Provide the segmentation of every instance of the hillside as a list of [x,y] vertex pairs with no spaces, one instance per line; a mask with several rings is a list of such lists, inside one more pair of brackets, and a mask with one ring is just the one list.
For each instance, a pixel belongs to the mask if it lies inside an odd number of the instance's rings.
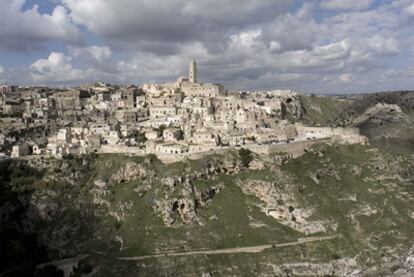
[[346,99],[341,99],[327,96],[305,95],[301,95],[299,99],[301,103],[303,111],[303,115],[302,119],[304,124],[312,126],[324,126],[331,122],[335,118],[341,113],[347,109],[354,101]]
[[396,152],[403,155],[410,155],[414,154],[414,92],[387,92],[368,95],[357,99],[341,113],[335,120],[336,124],[346,126],[354,126],[360,128],[362,134],[366,136],[370,139],[371,144],[383,150],[385,149]]
[[370,140],[371,144],[382,150],[388,150],[396,152],[399,154],[408,155],[414,154],[414,92],[404,91],[399,92],[387,92],[354,96],[343,99],[325,96],[300,96],[301,103],[303,112],[301,118],[306,125],[329,126],[358,127],[363,135],[367,136]]
[[[414,230],[414,168],[411,93],[396,93],[396,100],[391,96],[371,95],[363,100],[338,104],[337,99],[308,97],[302,103],[308,122],[356,124],[370,139],[370,145],[351,145],[319,144],[314,146],[303,156],[292,160],[282,153],[258,156],[246,150],[234,151],[209,156],[199,160],[187,160],[165,165],[154,156],[138,157],[111,154],[75,156],[67,156],[63,159],[31,158],[24,160],[0,160],[1,175],[0,234],[6,243],[3,248],[1,273],[6,276],[27,276],[36,271],[39,276],[51,276],[62,264],[77,265],[74,276],[146,276],[410,276],[412,269]],[[37,265],[48,261],[53,263],[36,269]],[[78,259],[55,262],[62,259],[74,257]],[[335,112],[339,115],[336,121],[331,119]]]
[[[88,252],[89,257],[82,262],[86,268],[95,268],[102,276],[123,268],[143,276],[161,275],[168,276],[177,271],[189,276],[209,272],[215,277],[230,274],[242,276],[254,266],[257,273],[266,274],[289,271],[300,273],[305,269],[316,274],[327,266],[337,274],[350,269],[360,270],[370,268],[375,272],[390,272],[396,256],[405,255],[409,250],[414,228],[412,209],[413,203],[411,186],[414,166],[413,160],[382,153],[374,148],[363,146],[332,146],[322,145],[305,155],[282,165],[272,162],[270,156],[261,170],[244,169],[236,153],[223,156],[212,156],[203,160],[177,163],[167,167],[154,158],[130,158],[114,155],[76,158],[72,160],[54,161],[55,165],[40,179],[30,184],[21,180],[12,184],[14,189],[31,191],[31,203],[39,216],[33,221],[38,239],[48,250],[50,259],[58,259]],[[256,254],[241,253],[158,258],[132,262],[117,261],[115,257],[133,257],[157,253],[182,252],[204,249],[222,249],[290,242],[313,236],[335,236],[332,240],[269,249]],[[100,264],[104,260],[115,261],[119,268],[106,263]],[[385,268],[374,268],[380,262]],[[88,170],[79,170],[87,165]]]

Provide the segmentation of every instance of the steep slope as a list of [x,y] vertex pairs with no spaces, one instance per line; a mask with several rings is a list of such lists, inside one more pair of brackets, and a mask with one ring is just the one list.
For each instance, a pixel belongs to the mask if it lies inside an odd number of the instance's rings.
[[388,92],[369,95],[363,97],[359,97],[356,101],[340,114],[335,121],[338,125],[353,126],[360,128],[362,134],[366,136],[370,139],[371,144],[382,150],[386,150],[393,151],[399,154],[408,155],[414,154],[414,92]]
[[[246,276],[266,274],[288,276],[289,272],[295,275],[340,275],[344,272],[370,270],[376,274],[393,271],[395,263],[408,252],[414,234],[412,185],[414,166],[413,157],[403,157],[381,152],[370,146],[339,146],[319,145],[305,155],[281,166],[273,156],[254,157],[254,163],[263,165],[257,170],[245,168],[236,152],[207,157],[201,160],[164,165],[152,156],[142,158],[117,155],[86,156],[62,160],[29,161],[39,168],[45,167],[47,171],[40,179],[29,182],[14,183],[13,188],[32,192],[31,205],[40,214],[34,221],[37,238],[47,249],[51,260],[75,256],[82,253],[90,254],[81,263],[77,273],[93,270],[100,276],[111,274],[138,274],[142,276],[168,276],[179,273],[183,277],[203,274]],[[181,255],[145,259],[132,262],[117,260],[121,257],[140,257],[157,253],[182,253],[200,250],[235,249],[234,253]],[[270,245],[276,245],[256,253],[238,253],[238,247]],[[306,243],[306,239],[316,237],[322,240]]]
[[35,265],[47,260],[47,253],[45,249],[39,245],[38,240],[34,231],[33,218],[37,216],[35,211],[29,213],[31,192],[20,192],[13,189],[18,183],[28,183],[36,181],[42,176],[41,172],[29,167],[23,162],[0,161],[0,241],[2,242],[0,254],[0,275],[9,276],[33,276]]
[[344,110],[337,118],[337,122],[343,125],[347,125],[351,124],[352,120],[364,113],[369,108],[373,107],[379,103],[399,106],[402,110],[402,111],[410,116],[412,116],[414,112],[414,92],[410,91],[403,91],[401,92],[385,92],[365,95],[361,96],[357,96],[353,98],[354,100],[351,105]]
[[337,98],[328,96],[320,96],[310,95],[312,96],[304,95],[300,95],[300,99],[303,110],[303,117],[302,119],[304,124],[312,126],[323,126],[328,124],[334,119],[342,112],[348,107],[352,104],[353,100],[341,99]]

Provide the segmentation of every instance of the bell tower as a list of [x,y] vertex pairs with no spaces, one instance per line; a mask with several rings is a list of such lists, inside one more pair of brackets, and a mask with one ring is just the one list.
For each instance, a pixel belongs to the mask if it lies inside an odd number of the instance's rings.
[[189,81],[192,83],[197,83],[197,65],[195,60],[193,59],[190,64],[189,73]]

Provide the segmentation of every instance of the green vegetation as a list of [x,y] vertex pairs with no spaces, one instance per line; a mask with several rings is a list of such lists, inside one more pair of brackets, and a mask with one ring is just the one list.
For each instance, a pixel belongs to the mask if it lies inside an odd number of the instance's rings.
[[[308,263],[324,267],[335,261],[356,257],[359,268],[371,268],[374,276],[388,275],[391,271],[386,265],[403,260],[414,240],[413,208],[414,204],[412,180],[414,169],[412,136],[403,119],[394,125],[367,123],[360,128],[370,139],[370,146],[317,144],[304,155],[279,166],[273,156],[259,156],[246,149],[208,156],[198,160],[187,160],[165,165],[155,156],[133,157],[117,154],[66,156],[61,160],[43,159],[37,168],[32,163],[21,160],[0,161],[0,211],[8,211],[0,214],[0,238],[4,242],[0,272],[26,264],[30,265],[19,274],[23,276],[37,264],[47,260],[74,256],[81,252],[91,255],[80,264],[76,277],[96,269],[101,276],[192,276],[207,272],[215,276],[230,276],[275,275],[273,268],[282,265],[283,275],[295,275],[285,264]],[[138,256],[170,251],[183,252],[200,249],[218,249],[292,242],[303,237],[336,235],[334,239],[278,248],[271,248],[259,253],[238,253],[222,255],[200,255],[151,259],[135,262],[119,261],[116,257]],[[301,96],[306,124],[328,124],[329,119],[342,112],[344,122],[367,107],[328,97]],[[269,205],[263,200],[268,196],[274,197],[275,209],[283,207],[297,224],[301,224],[301,212],[310,212],[304,220],[323,224],[325,231],[313,234],[300,233],[283,222],[267,215]],[[185,221],[179,202],[193,207],[194,216]],[[286,118],[295,121],[293,107],[289,102],[285,108]],[[254,159],[266,165],[263,170],[248,169]]]
[[[0,275],[9,276],[30,276],[34,270],[35,265],[46,260],[46,249],[38,244],[38,239],[34,233],[26,231],[31,224],[33,219],[26,212],[29,207],[28,201],[31,197],[31,191],[35,183],[42,177],[42,173],[30,167],[24,162],[14,162],[4,160],[0,162],[0,241],[2,242],[0,254],[1,263],[0,264]],[[35,217],[35,212],[31,215]]]
[[162,135],[164,130],[168,127],[167,126],[163,124],[164,125],[159,126],[156,130],[158,131],[159,135]]
[[[238,180],[263,180],[283,184],[283,173],[293,177],[300,193],[299,198],[304,206],[317,208],[311,220],[321,220],[331,218],[338,223],[338,231],[348,239],[348,248],[351,252],[345,253],[336,248],[333,252],[348,255],[356,253],[365,242],[359,236],[355,236],[354,226],[349,224],[348,214],[354,212],[357,207],[354,202],[341,200],[356,194],[359,203],[369,203],[380,207],[383,202],[382,197],[378,197],[369,192],[376,183],[367,179],[376,172],[375,166],[369,161],[377,159],[379,154],[369,147],[358,145],[352,146],[320,147],[316,150],[324,152],[323,157],[317,157],[311,152],[298,159],[291,161],[282,168],[282,172],[273,172],[267,169],[262,171],[245,171],[231,177],[219,173],[213,180],[195,180],[193,186],[200,191],[207,190],[220,184],[225,186],[206,207],[197,211],[197,216],[204,222],[201,226],[191,224],[169,227],[165,225],[158,214],[152,209],[154,201],[168,194],[179,199],[185,196],[178,189],[170,190],[162,184],[157,185],[158,179],[154,179],[153,188],[140,197],[139,188],[144,185],[140,179],[119,184],[111,188],[106,200],[110,202],[112,209],[119,210],[126,202],[129,207],[126,211],[124,219],[112,221],[113,233],[124,238],[124,248],[120,255],[140,255],[153,253],[167,246],[163,242],[168,242],[168,249],[178,249],[221,248],[253,245],[278,241],[290,241],[299,236],[296,232],[265,215],[258,207],[260,201],[254,197],[243,194],[236,184]],[[147,163],[149,158],[131,157],[127,158],[121,155],[99,155],[96,160],[91,160],[90,179],[108,180],[127,162],[142,164]],[[185,161],[168,165],[161,164],[156,158],[152,158],[151,167],[160,178],[171,176],[185,172],[202,171],[218,158],[213,155],[197,161]],[[251,162],[252,152],[243,149],[238,152],[241,163],[247,165]],[[353,172],[355,165],[361,165],[361,176],[355,176]],[[258,223],[266,227],[254,228],[250,226],[252,221]],[[384,218],[384,223],[378,220],[377,224],[383,224],[392,218]],[[311,178],[318,175],[318,184]],[[296,207],[290,206],[289,209],[292,213]],[[173,216],[180,222],[178,214]]]
[[130,136],[131,138],[135,138],[136,142],[140,143],[142,144],[146,142],[147,140],[145,136],[145,135],[146,134],[141,132],[137,130],[133,132]]
[[334,119],[347,107],[352,103],[347,100],[332,98],[334,97],[317,96],[313,95],[311,96],[301,95],[299,96],[304,112],[304,116],[303,120],[304,124],[315,126],[323,126],[327,124]]
[[[198,190],[206,189],[221,183],[225,183],[225,188],[218,194],[207,208],[198,210],[198,217],[206,223],[201,226],[191,224],[187,226],[169,227],[150,209],[151,201],[154,197],[153,193],[148,193],[140,199],[137,193],[130,193],[137,184],[136,182],[125,183],[121,186],[117,186],[110,197],[114,206],[118,206],[124,203],[133,203],[133,206],[119,229],[119,233],[127,243],[127,247],[119,254],[123,256],[133,256],[154,253],[164,242],[168,242],[168,249],[188,249],[221,248],[256,245],[268,243],[274,241],[291,241],[297,237],[297,233],[267,217],[254,205],[254,199],[244,195],[232,179],[224,175],[220,175],[213,182],[199,181],[194,184]],[[249,217],[265,224],[267,228],[251,228]],[[273,235],[277,233],[277,238]]]
[[248,168],[251,161],[253,161],[254,157],[253,159],[252,153],[249,149],[241,148],[238,153],[239,153],[240,158],[242,163],[244,167]]

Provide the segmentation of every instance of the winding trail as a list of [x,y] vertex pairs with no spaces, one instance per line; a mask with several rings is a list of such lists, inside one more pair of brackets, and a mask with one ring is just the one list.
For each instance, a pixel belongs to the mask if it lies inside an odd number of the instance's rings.
[[228,254],[241,253],[258,253],[264,250],[272,248],[277,248],[289,246],[299,245],[308,243],[334,239],[338,237],[338,235],[331,236],[311,237],[301,238],[296,241],[292,242],[281,243],[275,244],[268,244],[255,246],[243,247],[230,248],[213,250],[198,250],[183,252],[167,252],[154,254],[150,255],[129,257],[118,257],[119,260],[130,261],[136,261],[148,259],[152,258],[169,257],[181,256],[200,255]]

